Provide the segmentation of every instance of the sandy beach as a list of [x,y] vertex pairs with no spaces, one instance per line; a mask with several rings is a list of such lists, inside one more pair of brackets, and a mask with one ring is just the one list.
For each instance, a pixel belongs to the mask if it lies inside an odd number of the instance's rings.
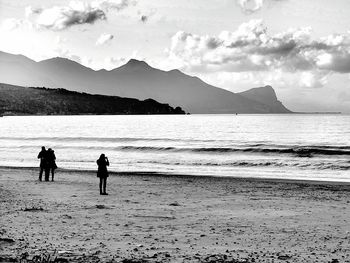
[[94,172],[81,172],[57,171],[56,182],[38,182],[38,169],[23,169],[1,168],[0,175],[0,262],[17,262],[21,257],[23,262],[31,262],[39,258],[59,262],[334,262],[350,262],[350,185],[335,183],[222,178],[179,176],[166,176],[147,174],[113,174],[109,177],[107,186],[108,196],[99,196],[98,179]]

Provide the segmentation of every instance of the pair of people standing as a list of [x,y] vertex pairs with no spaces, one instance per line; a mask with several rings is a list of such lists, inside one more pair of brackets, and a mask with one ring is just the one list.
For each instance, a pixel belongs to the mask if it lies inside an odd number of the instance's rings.
[[52,176],[51,181],[54,181],[54,175],[55,169],[57,169],[56,161],[56,157],[53,150],[50,147],[47,151],[44,146],[43,146],[41,151],[40,151],[38,155],[38,159],[40,159],[40,165],[39,180],[42,181],[42,176],[45,171],[45,181],[49,181],[50,171]]

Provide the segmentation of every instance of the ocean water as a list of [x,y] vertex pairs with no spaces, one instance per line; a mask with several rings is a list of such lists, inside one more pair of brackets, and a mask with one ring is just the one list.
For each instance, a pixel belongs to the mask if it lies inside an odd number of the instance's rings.
[[96,170],[96,161],[101,153],[105,153],[109,158],[111,164],[109,170],[119,172],[154,172],[168,174],[200,175],[242,177],[273,178],[319,180],[350,182],[350,115],[195,115],[161,116],[157,115],[135,116],[119,116],[7,116],[0,118],[0,166],[29,167],[36,167],[40,164],[37,156],[41,146],[54,148],[59,168],[78,170]]

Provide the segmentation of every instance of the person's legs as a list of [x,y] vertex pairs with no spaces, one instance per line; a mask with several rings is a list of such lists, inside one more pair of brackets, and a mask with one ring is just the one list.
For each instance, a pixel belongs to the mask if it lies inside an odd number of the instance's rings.
[[51,168],[51,170],[52,180],[50,181],[54,181],[54,173],[55,169],[53,168]]
[[40,167],[39,177],[39,181],[42,181],[42,177],[44,170],[44,168],[42,167]]
[[49,181],[50,168],[45,168],[45,181]]
[[103,193],[102,188],[103,178],[102,177],[98,178],[100,179],[99,187],[100,191],[101,196]]
[[107,177],[105,177],[103,181],[103,193],[106,194],[106,187]]

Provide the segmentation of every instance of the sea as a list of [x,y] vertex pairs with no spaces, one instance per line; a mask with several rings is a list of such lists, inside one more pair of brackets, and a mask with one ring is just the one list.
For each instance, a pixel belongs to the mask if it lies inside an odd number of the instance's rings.
[[118,115],[108,116],[104,115],[68,116],[5,116],[0,118],[0,167],[39,167],[37,156],[42,146],[54,149],[58,167],[57,178],[60,170],[97,171],[96,161],[103,152],[110,160],[109,170],[115,172],[144,173],[156,173],[168,175],[185,175],[287,179],[350,182],[350,115],[326,114],[239,115]]

